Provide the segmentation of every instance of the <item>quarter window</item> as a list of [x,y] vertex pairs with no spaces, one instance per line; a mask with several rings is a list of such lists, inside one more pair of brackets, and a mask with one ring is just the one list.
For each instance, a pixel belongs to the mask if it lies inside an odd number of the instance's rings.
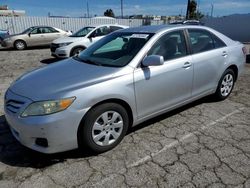
[[174,32],[173,32],[166,34],[158,39],[158,40],[153,46],[148,53],[148,55],[158,55],[163,56],[165,61],[185,56],[187,55],[187,51],[185,39],[183,32],[184,31],[176,31]]

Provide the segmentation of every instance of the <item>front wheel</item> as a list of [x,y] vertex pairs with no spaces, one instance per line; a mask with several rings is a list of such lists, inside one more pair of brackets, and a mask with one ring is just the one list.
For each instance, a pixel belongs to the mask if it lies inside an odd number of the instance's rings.
[[88,112],[82,123],[78,136],[81,145],[85,146],[91,150],[98,153],[104,152],[109,150],[113,148],[121,142],[127,131],[129,123],[129,118],[126,110],[121,105],[114,103],[106,103],[95,107]]
[[26,43],[25,42],[21,40],[18,40],[14,42],[14,45],[15,49],[20,50],[24,50],[26,47]]
[[78,48],[73,49],[71,53],[71,56],[75,56],[79,55],[80,52],[84,50],[84,48],[80,47],[76,47]]
[[221,100],[223,100],[227,98],[230,94],[231,93],[235,83],[235,74],[233,70],[231,69],[227,69],[223,74],[219,82],[215,95],[216,99]]

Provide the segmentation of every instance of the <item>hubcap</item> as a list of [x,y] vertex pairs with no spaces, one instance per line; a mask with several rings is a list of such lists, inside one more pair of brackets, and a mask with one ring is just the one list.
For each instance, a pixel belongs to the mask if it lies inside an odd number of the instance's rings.
[[229,95],[232,89],[234,81],[233,78],[234,77],[230,74],[226,74],[223,79],[220,90],[221,91],[221,95],[225,97]]
[[24,43],[20,42],[18,42],[17,41],[16,46],[18,49],[23,49],[24,47]]
[[118,112],[112,111],[108,111],[106,112],[105,112],[98,117],[95,122],[92,129],[92,136],[93,140],[97,145],[102,146],[106,146],[110,145],[116,141],[120,136],[122,132],[123,128],[123,120],[121,116]]

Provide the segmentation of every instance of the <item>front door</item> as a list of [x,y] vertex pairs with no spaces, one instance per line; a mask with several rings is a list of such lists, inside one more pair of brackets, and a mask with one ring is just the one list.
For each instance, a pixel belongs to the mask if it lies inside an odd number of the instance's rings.
[[138,118],[142,118],[148,116],[172,107],[190,98],[192,91],[193,69],[192,62],[192,58],[187,52],[186,43],[183,31],[174,31],[164,35],[158,39],[158,40],[149,51],[147,55],[160,55],[164,57],[164,65],[159,66],[145,67],[141,67],[137,68],[134,72],[135,91],[136,97]]

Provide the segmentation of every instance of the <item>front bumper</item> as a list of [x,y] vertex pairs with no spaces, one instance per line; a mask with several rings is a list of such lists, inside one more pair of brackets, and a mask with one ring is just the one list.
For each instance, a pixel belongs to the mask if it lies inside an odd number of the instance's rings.
[[[64,111],[49,115],[41,116],[32,116],[24,118],[20,117],[21,109],[19,112],[15,113],[9,110],[9,108],[7,105],[9,100],[16,100],[11,98],[16,98],[21,97],[9,91],[6,94],[5,105],[4,110],[6,119],[10,127],[12,133],[15,138],[22,144],[27,147],[40,152],[45,153],[54,153],[66,151],[78,148],[77,132],[80,123],[83,116],[87,110],[77,110],[70,108]],[[42,139],[47,141],[48,145],[46,146],[39,144],[38,139]],[[25,102],[24,106],[27,106]]]
[[57,58],[66,58],[70,57],[70,49],[68,49],[65,47],[59,47],[58,44],[51,44],[50,51],[51,49],[51,55]]
[[5,41],[7,40],[2,40],[1,42],[1,46],[4,47],[9,48],[13,47],[13,42],[11,40]]

